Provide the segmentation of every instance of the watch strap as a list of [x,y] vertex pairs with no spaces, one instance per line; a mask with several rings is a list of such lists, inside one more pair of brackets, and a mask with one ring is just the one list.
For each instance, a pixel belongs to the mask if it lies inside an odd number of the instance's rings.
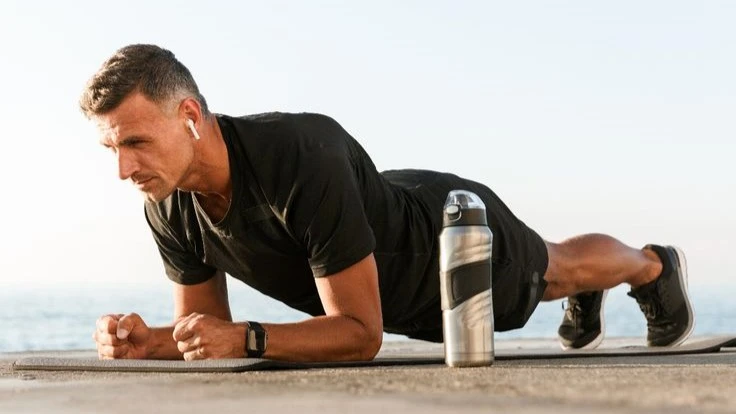
[[261,324],[257,322],[248,321],[248,326],[246,327],[245,350],[246,357],[251,358],[261,358],[265,352],[267,343],[267,333]]

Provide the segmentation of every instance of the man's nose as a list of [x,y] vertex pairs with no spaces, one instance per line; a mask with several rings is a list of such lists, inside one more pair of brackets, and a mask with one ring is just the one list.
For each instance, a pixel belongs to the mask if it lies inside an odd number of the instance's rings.
[[122,180],[126,180],[130,178],[136,172],[137,166],[134,158],[129,155],[126,151],[118,151],[118,156],[119,178]]

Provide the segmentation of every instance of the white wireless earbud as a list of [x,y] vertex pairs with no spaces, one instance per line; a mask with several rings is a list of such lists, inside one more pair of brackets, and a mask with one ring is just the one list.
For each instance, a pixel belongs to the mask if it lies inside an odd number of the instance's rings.
[[201,138],[200,137],[195,127],[194,122],[192,119],[187,119],[187,121],[186,122],[195,139],[199,140]]

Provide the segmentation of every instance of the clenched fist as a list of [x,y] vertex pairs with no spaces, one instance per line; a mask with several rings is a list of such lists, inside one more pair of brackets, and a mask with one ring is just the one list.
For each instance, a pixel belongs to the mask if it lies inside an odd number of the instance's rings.
[[182,352],[185,360],[235,358],[242,358],[245,354],[245,334],[246,328],[245,324],[228,322],[210,315],[193,313],[177,321],[173,334],[173,338],[177,343],[178,350]]
[[132,313],[125,315],[120,314],[106,315],[101,317],[97,320],[96,327],[93,337],[97,345],[98,355],[100,359],[144,359],[148,357],[148,345],[151,335],[150,329],[138,314]]

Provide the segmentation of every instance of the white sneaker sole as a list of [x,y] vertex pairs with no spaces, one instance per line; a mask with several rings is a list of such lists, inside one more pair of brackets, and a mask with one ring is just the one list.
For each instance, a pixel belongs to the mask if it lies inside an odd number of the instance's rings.
[[603,295],[601,302],[599,315],[600,319],[601,331],[599,335],[586,345],[580,348],[576,348],[562,342],[563,341],[561,337],[559,342],[562,350],[565,351],[573,349],[576,350],[591,350],[597,348],[602,342],[605,336],[605,316],[604,307],[607,295],[609,290],[605,289]]

